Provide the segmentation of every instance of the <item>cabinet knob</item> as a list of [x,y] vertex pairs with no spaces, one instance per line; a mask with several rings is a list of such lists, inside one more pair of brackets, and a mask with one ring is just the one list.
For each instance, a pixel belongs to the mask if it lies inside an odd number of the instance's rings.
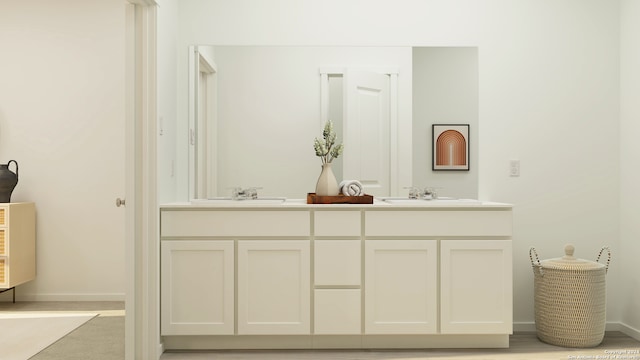
[[116,206],[118,207],[125,206],[125,199],[123,199],[117,198],[115,202]]

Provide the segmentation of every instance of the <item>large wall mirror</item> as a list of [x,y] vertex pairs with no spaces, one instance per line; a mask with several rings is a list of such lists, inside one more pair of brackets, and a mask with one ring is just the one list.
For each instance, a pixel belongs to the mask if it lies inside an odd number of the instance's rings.
[[[358,179],[364,183],[367,193],[379,196],[404,196],[409,185],[439,187],[444,195],[463,198],[477,198],[477,166],[478,102],[478,53],[476,47],[400,47],[210,46],[190,47],[188,76],[189,90],[189,186],[191,199],[229,196],[233,187],[259,187],[260,196],[281,196],[301,199],[314,190],[321,163],[313,151],[313,139],[320,136],[324,121],[333,120],[340,141],[345,143],[344,155],[333,163],[337,179]],[[431,172],[431,126],[434,122],[470,124],[471,166],[467,172]],[[368,74],[379,78],[387,87],[384,94],[363,80]],[[386,107],[370,100],[374,93],[387,101]],[[367,103],[372,103],[377,112],[361,110]]]

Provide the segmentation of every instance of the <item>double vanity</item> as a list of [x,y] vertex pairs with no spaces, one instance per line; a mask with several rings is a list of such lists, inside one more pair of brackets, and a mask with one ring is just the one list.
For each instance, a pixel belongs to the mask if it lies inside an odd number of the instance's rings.
[[161,205],[161,333],[165,349],[232,349],[409,348],[508,347],[512,326],[512,206],[507,204],[467,200],[445,200],[375,199],[373,204],[309,205],[306,201],[274,198],[241,201],[221,199]]

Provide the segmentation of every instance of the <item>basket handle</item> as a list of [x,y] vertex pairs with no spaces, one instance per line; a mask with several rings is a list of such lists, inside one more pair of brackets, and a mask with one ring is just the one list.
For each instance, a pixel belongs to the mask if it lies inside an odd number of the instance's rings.
[[[537,271],[541,274],[539,275],[543,275],[543,273],[541,265],[536,249],[532,246],[529,251],[529,255],[532,267],[535,275],[536,271],[536,266],[538,270]],[[535,255],[535,263],[533,258]]]
[[608,272],[608,268],[611,260],[611,252],[609,247],[607,246],[605,246],[601,248],[597,257],[596,262],[600,262],[599,261],[604,250],[605,251],[606,249],[607,253],[607,255],[606,268],[605,266],[606,271],[604,272]]

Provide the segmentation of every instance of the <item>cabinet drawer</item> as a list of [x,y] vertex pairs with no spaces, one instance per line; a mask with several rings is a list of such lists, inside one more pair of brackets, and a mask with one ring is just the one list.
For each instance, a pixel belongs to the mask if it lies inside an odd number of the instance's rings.
[[366,211],[365,216],[365,236],[512,236],[512,211],[487,210],[467,211],[426,211]]
[[361,334],[361,292],[357,289],[315,289],[314,310],[315,318],[314,333],[322,335],[341,334]]
[[190,210],[186,211],[161,211],[161,237],[207,236],[224,236],[228,237],[247,236],[297,236],[306,237],[310,236],[310,217],[307,211],[209,211]]
[[358,240],[316,240],[314,243],[314,253],[315,285],[327,286],[348,285],[359,286],[361,282],[361,242]]
[[314,211],[314,232],[315,236],[361,236],[361,215],[360,211]]

